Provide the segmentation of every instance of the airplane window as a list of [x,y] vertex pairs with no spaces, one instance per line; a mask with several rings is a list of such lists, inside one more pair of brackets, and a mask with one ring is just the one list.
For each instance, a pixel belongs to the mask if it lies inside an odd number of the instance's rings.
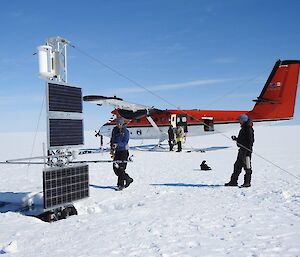
[[213,120],[204,119],[203,121],[204,125],[204,131],[214,131],[214,125]]

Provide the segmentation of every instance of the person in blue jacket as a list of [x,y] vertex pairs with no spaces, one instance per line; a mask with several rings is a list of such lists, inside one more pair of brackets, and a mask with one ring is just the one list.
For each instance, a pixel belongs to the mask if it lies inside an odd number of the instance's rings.
[[120,117],[116,119],[116,125],[113,130],[110,142],[111,150],[111,154],[114,161],[125,161],[118,163],[114,163],[113,167],[114,173],[118,176],[118,180],[117,185],[119,190],[121,190],[128,187],[133,181],[133,180],[125,171],[127,166],[127,162],[129,155],[129,150],[128,152],[129,147],[128,145],[129,139],[129,132],[125,125],[124,124],[124,119]]

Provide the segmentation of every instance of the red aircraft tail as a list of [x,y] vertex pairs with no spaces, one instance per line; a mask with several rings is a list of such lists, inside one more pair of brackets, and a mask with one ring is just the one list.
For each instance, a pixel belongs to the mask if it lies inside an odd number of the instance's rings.
[[298,78],[300,65],[300,60],[286,60],[284,61],[278,60],[275,64],[271,73],[259,97],[255,101],[256,103],[253,109],[248,113],[251,119],[256,120],[278,120],[289,119],[293,118],[296,98],[298,82]]

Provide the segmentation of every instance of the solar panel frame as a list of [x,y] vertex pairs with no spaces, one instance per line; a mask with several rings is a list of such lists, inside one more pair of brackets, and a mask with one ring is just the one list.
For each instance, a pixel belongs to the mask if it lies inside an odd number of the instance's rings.
[[52,209],[67,205],[75,201],[83,199],[89,197],[89,169],[88,165],[84,164],[85,165],[76,165],[61,167],[49,168],[43,169],[43,185],[44,205],[44,209]]

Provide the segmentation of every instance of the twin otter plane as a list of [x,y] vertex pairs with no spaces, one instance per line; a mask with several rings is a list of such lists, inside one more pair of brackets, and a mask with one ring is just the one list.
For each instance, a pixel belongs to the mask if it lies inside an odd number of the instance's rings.
[[[159,139],[161,142],[169,137],[167,131],[171,123],[175,127],[178,125],[183,126],[187,136],[196,136],[227,131],[232,129],[232,125],[239,123],[239,116],[244,113],[248,115],[254,122],[266,122],[282,120],[288,120],[293,118],[297,91],[300,60],[278,60],[275,64],[272,71],[269,76],[260,95],[254,100],[255,104],[252,110],[169,110],[162,110],[138,104],[135,104],[124,101],[120,98],[114,97],[108,97],[91,95],[82,97],[84,101],[94,103],[100,106],[104,104],[112,105],[114,109],[112,112],[116,118],[122,116],[126,121],[128,130],[132,139]],[[102,135],[110,137],[112,129],[115,125],[115,118],[103,125],[99,130]]]

